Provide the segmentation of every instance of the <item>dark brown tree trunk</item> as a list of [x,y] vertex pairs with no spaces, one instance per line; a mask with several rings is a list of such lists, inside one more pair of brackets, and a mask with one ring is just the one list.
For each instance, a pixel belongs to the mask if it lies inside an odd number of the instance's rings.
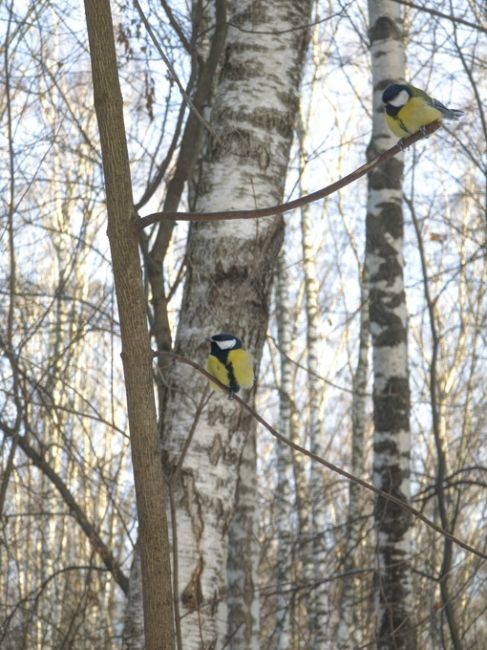
[[121,330],[122,354],[126,390],[138,515],[143,584],[145,649],[170,650],[174,648],[170,559],[165,504],[166,491],[162,470],[152,374],[152,358],[146,318],[146,305],[139,260],[138,233],[134,219],[131,181],[123,115],[122,99],[118,77],[111,12],[108,0],[85,0],[85,7],[91,56],[95,104],[101,142],[107,201],[108,228]]

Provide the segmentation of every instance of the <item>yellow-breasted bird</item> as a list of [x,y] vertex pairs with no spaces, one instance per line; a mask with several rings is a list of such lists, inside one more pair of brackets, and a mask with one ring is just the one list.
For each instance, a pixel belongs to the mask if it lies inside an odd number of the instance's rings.
[[[223,384],[228,387],[230,399],[241,388],[249,389],[253,386],[254,380],[253,362],[251,354],[243,349],[241,340],[237,337],[231,334],[222,333],[214,335],[207,339],[211,345],[211,350],[207,362],[207,368],[208,372]],[[216,384],[212,383],[212,388],[218,388]]]
[[386,120],[389,127],[394,134],[401,138],[411,135],[432,122],[448,119],[456,120],[463,114],[463,110],[449,109],[440,102],[432,98],[425,92],[409,84],[403,83],[394,83],[385,89],[382,96],[382,100],[385,105]]

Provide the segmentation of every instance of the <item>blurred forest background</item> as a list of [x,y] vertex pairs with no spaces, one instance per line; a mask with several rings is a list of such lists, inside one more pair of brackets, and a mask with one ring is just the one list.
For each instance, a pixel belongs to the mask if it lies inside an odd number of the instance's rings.
[[[116,302],[106,227],[105,194],[84,9],[78,2],[4,0],[0,6],[1,45],[0,144],[1,223],[0,422],[0,648],[120,648],[122,643],[137,534],[137,522]],[[481,1],[372,2],[368,5],[388,5],[401,14],[407,80],[448,105],[466,111],[462,121],[447,125],[403,154],[404,280],[407,304],[411,447],[410,504],[480,552],[487,553],[486,262],[487,21]],[[252,338],[252,322],[239,334],[260,363],[254,408],[279,431],[337,465],[372,483],[373,420],[371,346],[367,330],[367,283],[364,272],[368,180],[364,178],[320,202],[286,213],[282,248],[269,262],[266,339]],[[250,640],[219,636],[216,648],[374,648],[374,573],[376,566],[373,495],[286,448],[260,426],[256,428],[256,459],[243,447],[236,451],[235,466],[257,463],[251,533],[253,633]],[[141,3],[111,2],[136,209],[141,216],[162,210],[193,210],[205,182],[199,174],[204,140],[185,176],[178,161],[189,113],[183,93],[193,98],[204,120],[211,120],[212,95],[195,97],[203,64],[208,61],[219,3],[212,0],[147,0]],[[365,162],[374,119],[369,6],[363,1],[313,0],[306,26],[306,51],[283,199],[291,199],[326,186]],[[415,520],[411,529],[410,561],[412,584],[409,606],[414,613],[417,648],[485,648],[487,633],[487,579],[485,562]],[[155,224],[145,229],[140,241],[149,322],[157,349],[173,349],[188,277],[188,224],[180,221],[162,233]],[[203,364],[206,337],[222,329],[227,321],[218,318],[192,332],[194,348],[175,347]],[[153,368],[159,409],[164,408],[168,368]],[[173,399],[170,409],[191,424],[199,399],[194,396],[193,411]],[[343,639],[342,621],[360,630],[359,638]],[[213,209],[235,208],[230,189]],[[158,236],[166,239],[161,259],[150,255]],[[315,623],[327,632],[310,640]],[[227,408],[225,397],[212,397],[222,410]],[[250,187],[246,208],[255,207]],[[153,286],[164,283],[158,301]],[[228,3],[228,23],[236,10]]]

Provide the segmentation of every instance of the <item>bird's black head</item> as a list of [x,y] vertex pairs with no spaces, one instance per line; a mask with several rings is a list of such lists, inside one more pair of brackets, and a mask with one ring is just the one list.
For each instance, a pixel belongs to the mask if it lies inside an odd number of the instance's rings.
[[384,104],[389,104],[396,107],[401,107],[405,105],[412,95],[410,88],[404,84],[390,84],[384,91],[382,95],[382,100]]
[[239,338],[231,334],[224,333],[220,333],[207,338],[211,345],[211,354],[218,357],[225,356],[231,350],[238,349],[242,347],[242,343]]

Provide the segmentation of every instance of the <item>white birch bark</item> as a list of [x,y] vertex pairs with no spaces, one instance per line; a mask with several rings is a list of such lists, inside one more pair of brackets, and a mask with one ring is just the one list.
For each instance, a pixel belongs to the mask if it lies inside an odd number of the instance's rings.
[[137,544],[135,547],[130,574],[128,600],[125,612],[122,643],[123,650],[144,650],[145,645],[143,611],[142,576],[140,552]]
[[[196,210],[207,211],[269,206],[281,200],[291,141],[306,34],[301,28],[309,19],[309,3],[286,1],[257,4],[238,0],[232,3],[224,62],[211,117],[213,131],[197,188]],[[220,647],[227,633],[227,531],[233,512],[239,459],[247,439],[254,429],[251,419],[222,393],[214,395],[198,422],[178,479],[173,486],[176,516],[179,585],[178,594],[184,650]],[[176,344],[177,351],[202,362],[207,353],[203,338],[215,332],[230,331],[241,337],[258,364],[267,325],[267,309],[273,266],[282,241],[282,219],[268,218],[255,222],[250,220],[191,224],[188,243],[187,274]],[[183,365],[174,365],[170,378],[170,395],[165,416],[164,443],[169,465],[177,464],[193,422],[194,398],[202,390],[203,380]]]
[[[376,486],[406,501],[410,494],[409,475],[410,443],[409,413],[410,407],[407,344],[407,317],[403,273],[403,243],[402,182],[403,162],[401,158],[394,158],[370,174],[367,214],[366,261],[370,292],[370,325],[373,349],[374,453],[373,481]],[[375,598],[377,621],[377,648],[382,649],[415,649],[414,627],[411,616],[410,517],[404,510],[382,499],[377,499],[375,511],[375,520],[377,535],[377,557]],[[368,154],[372,156],[389,147],[396,141],[385,124],[381,99],[382,92],[389,83],[404,78],[404,46],[402,40],[401,5],[387,0],[369,0],[369,10],[373,89],[373,132]]]

